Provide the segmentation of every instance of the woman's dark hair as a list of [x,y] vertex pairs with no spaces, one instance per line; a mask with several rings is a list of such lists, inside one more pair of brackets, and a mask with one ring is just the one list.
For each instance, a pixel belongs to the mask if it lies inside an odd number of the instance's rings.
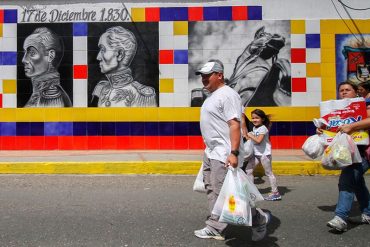
[[270,129],[272,124],[270,120],[270,119],[269,115],[265,115],[267,114],[263,111],[259,109],[256,109],[252,111],[251,114],[254,114],[258,116],[262,119],[262,124],[266,126],[267,129]]
[[348,81],[343,81],[345,82],[342,82],[339,84],[338,85],[337,91],[339,91],[339,88],[343,85],[349,85],[353,88],[356,93],[357,93],[358,89],[358,86],[352,82]]
[[370,92],[370,80],[369,80],[365,82],[361,82],[361,83],[357,85],[362,87],[363,87],[363,88],[369,92]]

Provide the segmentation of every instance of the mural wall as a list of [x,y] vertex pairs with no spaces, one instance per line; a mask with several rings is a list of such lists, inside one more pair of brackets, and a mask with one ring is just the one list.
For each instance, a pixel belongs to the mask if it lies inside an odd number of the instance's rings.
[[[199,126],[199,107],[208,94],[202,87],[201,80],[193,73],[200,65],[213,58],[224,61],[227,84],[240,94],[248,113],[257,107],[261,108],[271,115],[274,123],[271,130],[271,140],[275,148],[300,148],[305,139],[315,131],[311,120],[319,115],[318,105],[320,101],[336,98],[336,84],[343,80],[366,81],[369,77],[369,67],[368,43],[357,44],[359,38],[352,35],[340,20],[263,20],[263,6],[198,6],[174,7],[165,5],[145,7],[126,4],[114,4],[110,8],[103,4],[72,5],[16,7],[0,9],[0,150],[48,149],[203,149]],[[366,33],[370,33],[370,21],[361,19],[358,26]],[[363,35],[364,39],[368,40],[369,35]]]

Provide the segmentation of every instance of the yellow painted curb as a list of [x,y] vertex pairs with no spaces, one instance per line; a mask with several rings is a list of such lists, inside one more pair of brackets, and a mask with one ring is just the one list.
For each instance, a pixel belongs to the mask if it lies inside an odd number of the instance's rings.
[[[118,162],[114,161],[104,162],[86,162],[81,162],[0,162],[0,174],[173,174],[196,175],[202,162],[200,161],[130,161]],[[332,171],[326,170],[321,167],[320,161],[273,161],[273,170],[275,175],[338,175],[341,171]],[[262,167],[258,166],[255,172],[255,176],[263,176],[264,172]]]

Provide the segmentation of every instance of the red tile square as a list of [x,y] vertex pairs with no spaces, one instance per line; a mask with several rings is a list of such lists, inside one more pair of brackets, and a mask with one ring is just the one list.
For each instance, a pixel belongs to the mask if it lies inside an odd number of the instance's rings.
[[175,136],[174,139],[174,149],[179,150],[188,150],[189,148],[189,137],[187,136]]
[[73,78],[76,79],[87,79],[87,75],[88,67],[87,65],[74,65],[73,68]]
[[102,149],[105,150],[115,150],[117,146],[117,140],[116,136],[102,136]]
[[130,137],[128,136],[118,136],[116,137],[117,139],[117,149],[121,150],[125,150],[129,149],[130,139]]
[[4,150],[15,150],[15,138],[17,137],[11,136],[2,136],[1,139],[1,149]]
[[74,136],[73,139],[73,149],[76,150],[88,150],[88,140],[87,136]]
[[293,136],[292,143],[293,141],[292,146],[292,148],[295,149],[301,149],[302,146],[306,140],[309,136]]
[[45,136],[45,150],[57,150],[59,149],[59,145],[58,136]]
[[160,137],[158,136],[146,136],[145,139],[145,149],[148,150],[159,149],[160,147]]
[[202,21],[203,19],[203,7],[189,7],[188,10],[188,21]]
[[4,107],[3,106],[2,101],[3,96],[2,98],[3,94],[0,94],[0,108]]
[[292,48],[291,51],[291,62],[294,63],[305,63],[306,61],[306,49],[302,48]]
[[248,18],[248,11],[247,6],[233,6],[232,9],[232,20],[247,20]]
[[102,146],[102,140],[101,136],[88,136],[88,150],[101,150]]
[[59,150],[72,150],[74,149],[73,140],[74,142],[73,137],[74,136],[59,136],[58,140],[59,142]]
[[194,149],[196,150],[201,149],[201,150],[205,149],[205,145],[201,136],[189,136],[189,149]]
[[0,23],[4,23],[4,10],[0,10]]
[[159,22],[160,20],[160,8],[156,7],[157,8],[153,8],[147,7],[149,8],[145,8],[145,21],[148,22]]
[[15,147],[16,150],[29,150],[30,146],[30,141],[31,143],[30,136],[17,136],[15,140],[16,140]]
[[306,82],[306,78],[292,78],[292,92],[306,92],[307,90]]
[[31,136],[31,140],[29,148],[31,150],[44,150],[45,148],[45,137],[43,136]]
[[129,143],[129,149],[135,149],[133,150],[141,149],[141,150],[145,149],[145,136],[131,136]]
[[174,62],[174,51],[172,50],[160,50],[159,53],[159,63],[162,64],[173,64]]
[[160,139],[160,149],[170,149],[170,150],[174,149],[174,137],[172,136],[161,136]]

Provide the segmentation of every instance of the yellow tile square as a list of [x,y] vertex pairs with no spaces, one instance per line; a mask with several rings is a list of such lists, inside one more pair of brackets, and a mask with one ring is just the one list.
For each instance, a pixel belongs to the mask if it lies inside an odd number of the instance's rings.
[[3,25],[1,22],[0,27],[0,37],[3,37]]
[[331,100],[336,98],[336,79],[334,74],[334,77],[329,77],[331,76],[326,77],[322,77],[322,85],[321,83],[322,91],[322,99],[323,101],[327,100]]
[[332,49],[335,49],[335,35],[333,34],[322,34],[320,36],[321,42],[321,46],[322,50],[324,48],[330,49],[328,48]]
[[305,34],[305,20],[291,20],[291,33],[294,34]]
[[306,66],[306,71],[307,77],[320,77],[321,75],[321,64],[319,63],[307,63]]
[[174,79],[170,78],[165,78],[167,79],[160,79],[160,93],[173,93],[174,91]]
[[335,49],[321,49],[321,62],[324,63],[330,63],[335,62]]
[[5,80],[7,79],[3,80],[3,93],[14,94],[17,92],[17,85],[16,80]]
[[131,15],[132,21],[137,22],[145,22],[145,8],[132,8],[131,11]]
[[[336,71],[335,62],[331,63],[321,63],[321,76],[324,77],[334,77],[335,79],[336,75]],[[335,86],[335,83],[334,84]]]
[[173,31],[174,35],[188,35],[188,22],[186,21],[175,21],[173,24]]

